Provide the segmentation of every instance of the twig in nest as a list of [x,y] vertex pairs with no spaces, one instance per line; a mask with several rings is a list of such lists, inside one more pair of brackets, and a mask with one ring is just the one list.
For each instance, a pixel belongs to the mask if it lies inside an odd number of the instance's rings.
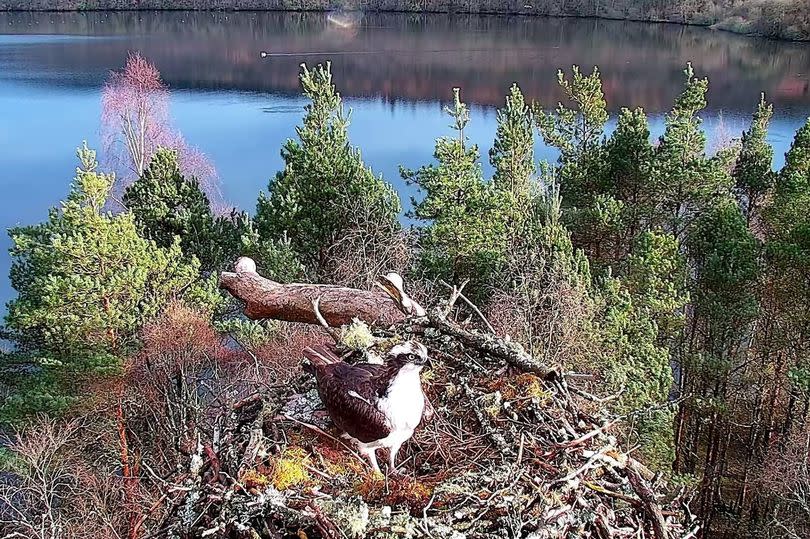
[[340,333],[333,328],[331,328],[322,315],[319,308],[320,304],[321,296],[312,301],[312,305],[315,316],[319,323],[323,326],[333,339],[336,343],[340,343]]
[[445,318],[450,315],[450,313],[455,305],[461,294],[464,287],[468,284],[469,280],[464,280],[459,287],[449,285],[445,282],[441,281],[442,284],[451,288],[451,297],[449,298],[447,306],[444,315]]
[[578,477],[578,476],[595,467],[598,460],[606,449],[606,447],[592,455],[581,467],[580,467],[572,471],[564,477],[558,479],[552,482],[550,485],[563,484],[568,482]]
[[624,471],[631,486],[641,500],[644,508],[644,512],[646,516],[651,522],[656,539],[669,539],[669,535],[666,522],[656,499],[655,494],[644,481],[638,467],[638,463],[633,459],[629,459]]
[[519,344],[498,337],[464,329],[449,320],[441,312],[431,311],[428,316],[427,324],[447,335],[454,338],[462,344],[493,357],[505,360],[510,365],[524,372],[530,372],[546,380],[554,380],[559,377],[557,370],[538,363]]
[[317,529],[325,539],[345,539],[346,535],[341,531],[339,527],[326,516],[322,510],[312,503],[309,503],[306,507],[306,509],[312,516],[316,524]]
[[557,448],[567,448],[575,446],[581,444],[598,435],[605,431],[618,422],[618,419],[614,419],[591,431],[573,440],[562,443],[557,444]]
[[583,482],[584,486],[598,493],[606,495],[626,502],[636,507],[641,506],[642,502],[637,498],[632,497],[619,492],[614,491],[592,482]]
[[460,384],[472,406],[473,411],[480,426],[487,436],[501,453],[505,455],[511,453],[511,451],[502,433],[498,432],[491,424],[478,404],[475,394],[466,381],[462,381]]
[[[625,391],[624,385],[617,393],[601,398],[594,395],[574,386],[568,386],[571,392],[597,404],[603,404],[618,399]],[[566,372],[565,376],[568,380],[573,377]]]
[[488,331],[493,334],[497,334],[494,328],[477,306],[462,293],[462,289],[467,284],[466,280],[459,288],[453,287],[441,279],[440,283],[453,291],[453,295],[451,298],[451,302],[449,305],[450,309],[459,298],[463,300],[481,320],[485,325]]
[[356,458],[361,462],[365,464],[367,462],[350,447],[342,441],[329,434],[316,426],[296,419],[284,413],[283,417],[288,420],[300,425],[341,445],[345,448]]

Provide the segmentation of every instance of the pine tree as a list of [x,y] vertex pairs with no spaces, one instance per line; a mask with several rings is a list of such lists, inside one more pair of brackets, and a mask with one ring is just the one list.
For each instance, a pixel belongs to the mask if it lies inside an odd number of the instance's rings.
[[658,342],[666,346],[671,346],[683,327],[684,317],[683,310],[689,300],[687,289],[687,264],[680,250],[679,242],[673,235],[664,233],[659,230],[642,233],[627,260],[627,270],[626,285],[632,294],[636,307],[644,309],[646,313],[656,324],[658,332]]
[[552,114],[536,108],[535,116],[538,128],[546,143],[559,149],[561,153],[560,161],[563,165],[580,160],[598,147],[608,117],[599,71],[595,66],[591,75],[584,76],[577,65],[572,67],[572,79],[567,79],[562,71],[558,71],[558,81],[568,100],[573,103],[574,109],[567,108],[561,102]]
[[[616,129],[605,144],[605,168],[600,183],[603,190],[621,204],[621,212],[614,236],[603,237],[601,241],[611,238],[613,243],[612,250],[602,249],[603,256],[614,265],[618,265],[628,254],[635,244],[640,234],[649,229],[655,206],[655,197],[650,180],[653,154],[647,117],[642,108],[632,109],[622,109],[618,117]],[[605,217],[600,221],[611,222]]]
[[11,282],[19,296],[9,303],[6,323],[20,345],[63,360],[101,353],[119,353],[132,343],[137,329],[173,297],[183,296],[204,304],[215,304],[217,298],[212,282],[199,282],[199,262],[185,259],[177,242],[164,249],[139,236],[131,213],[113,215],[103,211],[114,177],[97,172],[96,154],[85,145],[78,152],[80,163],[72,189],[60,208],[52,210],[47,221],[38,225],[11,229],[12,247]]
[[753,321],[758,313],[757,302],[757,284],[759,277],[759,244],[747,225],[746,220],[736,202],[730,197],[714,205],[698,218],[687,240],[687,250],[691,263],[693,279],[693,302],[696,316],[711,326],[711,330],[705,332],[711,341],[704,343],[704,350],[719,356],[727,356],[730,350],[739,350],[740,340],[748,334],[748,324]]
[[785,164],[776,177],[772,203],[766,212],[769,225],[778,239],[787,239],[793,230],[807,222],[807,216],[810,209],[810,118],[797,132],[790,148],[785,157]]
[[201,262],[203,269],[213,269],[215,265],[210,247],[213,232],[214,220],[208,198],[201,190],[196,178],[185,178],[180,169],[177,151],[160,147],[155,153],[142,175],[125,190],[123,201],[126,208],[131,212],[142,236],[155,242],[159,247],[168,248],[178,239],[184,253],[189,256],[196,256]]
[[392,187],[374,174],[363,162],[359,151],[350,145],[348,133],[349,116],[344,112],[342,100],[333,83],[329,63],[325,67],[320,65],[311,70],[303,64],[300,79],[304,95],[312,101],[306,106],[303,124],[296,129],[299,141],[288,140],[281,152],[286,166],[269,184],[269,195],[260,195],[256,217],[257,229],[263,241],[277,241],[285,237],[309,270],[323,274],[329,247],[350,231],[387,236],[399,227],[398,216],[401,208],[398,197]]
[[523,95],[517,85],[513,84],[507,97],[505,107],[497,112],[497,127],[495,140],[489,154],[491,163],[494,169],[493,183],[496,189],[511,193],[516,201],[527,201],[530,195],[532,177],[537,169],[534,160],[533,120],[530,108],[525,102]]
[[567,99],[573,104],[573,108],[569,108],[560,103],[552,114],[535,107],[535,118],[538,129],[546,144],[555,147],[560,151],[559,164],[559,176],[562,198],[567,208],[584,208],[588,206],[594,193],[593,182],[602,166],[600,142],[609,116],[607,110],[599,72],[596,66],[591,74],[586,76],[581,73],[578,66],[574,66],[571,80],[567,79],[562,71],[558,71],[558,81]]
[[652,175],[659,198],[659,209],[662,219],[662,225],[680,239],[690,226],[692,221],[712,200],[728,191],[733,182],[724,168],[722,159],[711,159],[706,156],[706,136],[700,127],[702,122],[698,114],[706,105],[707,79],[697,79],[690,63],[685,71],[686,81],[684,90],[678,97],[673,108],[666,116],[666,127],[655,153]]
[[773,114],[773,106],[766,102],[763,94],[752,119],[749,129],[743,133],[740,153],[733,171],[735,186],[742,196],[746,211],[746,220],[750,223],[752,218],[757,214],[764,198],[773,186],[775,179],[775,174],[772,170],[773,154],[773,147],[766,141],[768,124]]
[[621,394],[613,408],[619,413],[628,415],[626,435],[628,443],[639,443],[645,462],[652,468],[665,473],[674,458],[673,423],[673,413],[664,406],[673,383],[673,378],[669,352],[666,345],[659,344],[658,328],[648,309],[634,300],[633,296],[620,279],[609,276],[602,281],[598,291],[599,307],[594,314],[594,327],[600,341],[599,354],[594,360],[606,382],[605,391]]
[[468,108],[460,99],[459,90],[455,88],[453,107],[446,110],[453,120],[452,128],[458,133],[456,137],[444,137],[437,140],[434,156],[438,164],[423,167],[415,171],[402,169],[403,178],[419,187],[425,195],[421,201],[414,201],[413,216],[430,224],[420,230],[421,268],[430,278],[441,278],[457,283],[467,279],[471,281],[468,291],[480,298],[485,297],[495,274],[503,263],[507,245],[505,221],[502,217],[502,206],[492,185],[484,182],[477,145],[468,146],[464,132],[469,120]]
[[560,102],[552,114],[535,107],[535,118],[538,129],[545,143],[558,149],[560,153],[557,170],[567,223],[571,230],[573,241],[578,248],[583,248],[597,263],[602,257],[602,242],[594,239],[598,236],[602,236],[617,227],[622,205],[607,192],[601,182],[601,175],[604,168],[604,149],[601,143],[608,116],[600,76],[596,67],[590,75],[584,76],[575,65],[571,80],[567,79],[561,70],[558,74],[558,81],[566,97],[574,106],[570,109]]

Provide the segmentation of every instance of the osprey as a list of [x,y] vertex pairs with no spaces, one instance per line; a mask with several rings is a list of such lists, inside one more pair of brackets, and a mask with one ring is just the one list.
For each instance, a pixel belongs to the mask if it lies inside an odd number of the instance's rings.
[[356,446],[359,452],[367,458],[375,471],[380,471],[376,456],[376,449],[385,448],[389,449],[389,471],[395,471],[395,460],[401,445],[410,438],[421,420],[425,407],[425,398],[421,385],[420,374],[428,359],[427,350],[423,345],[410,341],[395,346],[390,350],[385,365],[362,363],[350,365],[323,347],[307,348],[302,353],[313,365],[319,394],[332,420]]

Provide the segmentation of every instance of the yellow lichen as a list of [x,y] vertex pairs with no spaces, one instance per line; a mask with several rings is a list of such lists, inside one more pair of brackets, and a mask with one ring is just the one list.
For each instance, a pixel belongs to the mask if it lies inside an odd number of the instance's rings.
[[342,327],[340,338],[342,344],[353,350],[362,351],[369,348],[375,343],[375,339],[366,323],[354,318],[350,324]]
[[499,418],[498,417],[502,407],[502,397],[501,392],[497,391],[493,393],[486,394],[482,397],[483,407],[487,414],[493,419]]
[[309,457],[301,448],[287,448],[274,463],[271,479],[273,486],[279,490],[285,490],[303,483],[310,479],[309,473],[307,467],[309,464]]
[[541,404],[547,401],[550,397],[550,393],[544,389],[541,379],[533,374],[528,373],[524,373],[513,377],[505,379],[496,385],[502,392],[505,399],[510,401],[527,397],[536,401]]

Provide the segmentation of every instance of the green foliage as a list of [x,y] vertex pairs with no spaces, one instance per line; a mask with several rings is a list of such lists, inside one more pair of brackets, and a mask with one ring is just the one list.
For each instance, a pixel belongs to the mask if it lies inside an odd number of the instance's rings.
[[658,330],[660,342],[670,342],[681,330],[684,320],[683,309],[690,299],[686,287],[686,262],[680,252],[678,240],[672,235],[657,231],[647,231],[641,235],[629,257],[626,285],[631,292],[637,308],[643,309],[650,318],[656,322]]
[[17,474],[25,472],[25,465],[17,456],[14,452],[4,448],[0,448],[0,473],[10,473]]
[[568,100],[573,103],[574,108],[567,108],[561,102],[553,115],[537,108],[536,113],[537,126],[546,143],[560,150],[562,164],[580,159],[598,146],[608,117],[599,71],[595,66],[591,75],[584,76],[577,65],[572,68],[573,75],[571,80],[567,79],[562,71],[558,71],[558,81]]
[[697,315],[703,317],[712,328],[710,334],[716,342],[707,349],[714,353],[721,353],[724,346],[735,346],[735,339],[742,338],[748,325],[758,314],[756,287],[759,277],[759,245],[747,225],[746,220],[736,203],[729,198],[715,205],[698,218],[688,238],[688,252],[692,263],[694,278],[694,303]]
[[518,86],[514,83],[506,100],[505,108],[497,112],[497,129],[494,143],[489,154],[491,163],[495,172],[492,180],[496,189],[511,193],[517,200],[527,200],[530,195],[531,183],[536,169],[534,155],[533,117]]
[[767,103],[763,94],[752,119],[749,129],[743,133],[740,153],[733,172],[733,176],[736,188],[744,197],[747,209],[746,215],[748,220],[757,213],[763,199],[773,186],[776,176],[772,170],[773,149],[766,140],[768,124],[773,114],[773,106]]
[[281,152],[286,166],[269,184],[269,195],[260,195],[256,218],[259,237],[264,241],[277,241],[286,236],[290,246],[307,268],[321,274],[326,263],[327,249],[347,233],[360,231],[370,235],[390,235],[391,229],[398,229],[399,199],[391,186],[378,177],[363,163],[359,151],[350,145],[347,128],[349,119],[333,83],[329,63],[309,70],[304,64],[300,78],[304,95],[310,99],[302,125],[297,128],[298,141],[288,140]]
[[121,364],[120,359],[107,353],[100,353],[62,360],[51,357],[15,352],[0,356],[0,384],[4,389],[0,401],[0,425],[9,425],[16,426],[24,423],[36,415],[59,416],[65,414],[81,401],[78,390],[82,380],[89,376],[97,377],[120,374]]
[[240,256],[251,256],[265,276],[283,281],[292,281],[304,272],[287,239],[275,240],[261,238],[252,219],[247,213],[234,210],[229,214],[215,217],[212,212],[209,201],[195,178],[185,178],[180,170],[177,152],[169,149],[158,149],[143,175],[127,188],[123,201],[125,205],[132,213],[141,235],[156,242],[159,247],[169,248],[175,241],[179,241],[182,249],[187,258],[195,257],[201,261],[201,269],[206,272],[215,272],[226,268]]
[[477,146],[468,146],[464,132],[469,118],[466,106],[460,99],[459,90],[454,89],[454,106],[446,110],[452,118],[457,137],[444,137],[437,140],[434,154],[437,164],[424,166],[415,171],[402,169],[403,178],[419,187],[426,194],[421,201],[414,201],[413,216],[430,224],[420,230],[421,268],[429,278],[442,278],[455,283],[470,279],[470,290],[480,298],[485,295],[493,277],[502,265],[507,246],[506,224],[502,216],[502,200],[491,183],[484,183]]
[[[656,200],[650,180],[654,150],[650,142],[650,134],[647,117],[642,109],[638,108],[633,110],[623,108],[618,117],[616,129],[605,144],[605,168],[600,181],[600,190],[616,200],[621,207],[619,222],[612,240],[613,252],[606,259],[616,263],[625,257],[641,233],[648,228],[653,217]],[[607,234],[601,241],[610,240],[612,235]]]
[[[810,210],[810,119],[797,131],[790,148],[785,157],[785,164],[776,179],[772,204],[766,212],[766,217],[776,237],[783,241],[791,241],[791,236],[795,233],[801,233],[801,228],[808,220],[808,210]],[[795,237],[793,243],[799,243],[800,237]]]
[[729,189],[732,183],[722,158],[711,159],[706,156],[706,136],[701,127],[701,120],[697,115],[706,105],[707,79],[697,79],[690,63],[685,71],[686,83],[683,91],[676,100],[673,109],[667,114],[665,131],[656,150],[652,173],[653,187],[659,198],[659,208],[662,218],[662,225],[680,239],[695,218],[713,198]]
[[257,264],[257,269],[262,275],[280,282],[293,282],[305,275],[305,269],[287,237],[283,236],[278,239],[265,238],[260,235],[257,224],[247,213],[234,210],[230,214],[217,217],[214,222],[211,246],[215,259],[220,261],[220,267],[226,267],[241,256],[252,257]]
[[620,414],[632,414],[633,419],[631,435],[638,437],[646,462],[655,469],[665,470],[672,463],[673,451],[672,413],[660,407],[664,405],[673,382],[669,353],[666,346],[658,345],[658,332],[656,324],[646,309],[634,304],[633,297],[618,278],[609,277],[602,282],[599,297],[601,306],[595,317],[595,324],[601,339],[601,354],[598,361],[606,378],[608,389],[614,392],[623,391],[615,407]]
[[102,211],[114,178],[96,171],[95,153],[84,146],[77,151],[81,163],[70,193],[59,209],[52,210],[47,221],[37,225],[11,229],[12,247],[11,282],[19,296],[9,304],[6,323],[20,344],[60,359],[122,350],[131,344],[140,325],[159,311],[169,298],[193,293],[213,299],[215,295],[209,284],[199,282],[199,263],[194,259],[186,261],[177,242],[166,248],[159,247],[153,242],[140,237],[132,215],[128,213],[113,215]]
[[[567,79],[561,70],[558,74],[558,81],[573,108],[569,108],[560,103],[552,114],[535,107],[536,124],[544,142],[560,151],[558,176],[560,182],[562,198],[566,207],[571,209],[569,222],[590,221],[594,218],[591,214],[595,210],[594,197],[603,191],[598,188],[600,171],[603,167],[603,149],[600,143],[608,117],[600,76],[596,67],[590,75],[584,76],[575,65],[571,81]],[[575,237],[584,225],[573,224]]]
[[653,151],[646,114],[640,109],[621,109],[616,128],[608,140],[601,139],[608,116],[598,71],[584,78],[575,66],[572,82],[567,81],[560,73],[560,83],[575,108],[569,109],[560,104],[554,114],[538,112],[538,128],[545,141],[560,150],[559,169],[563,200],[566,208],[566,220],[571,229],[575,245],[583,249],[597,266],[617,266],[635,243],[637,236],[649,225],[656,202],[650,185]]
[[142,236],[155,242],[159,247],[168,248],[179,238],[182,251],[189,256],[196,256],[201,262],[203,268],[213,268],[210,246],[214,223],[209,201],[200,188],[196,178],[185,178],[180,170],[177,151],[161,147],[155,153],[143,174],[126,189],[123,200],[125,206],[131,213]]

